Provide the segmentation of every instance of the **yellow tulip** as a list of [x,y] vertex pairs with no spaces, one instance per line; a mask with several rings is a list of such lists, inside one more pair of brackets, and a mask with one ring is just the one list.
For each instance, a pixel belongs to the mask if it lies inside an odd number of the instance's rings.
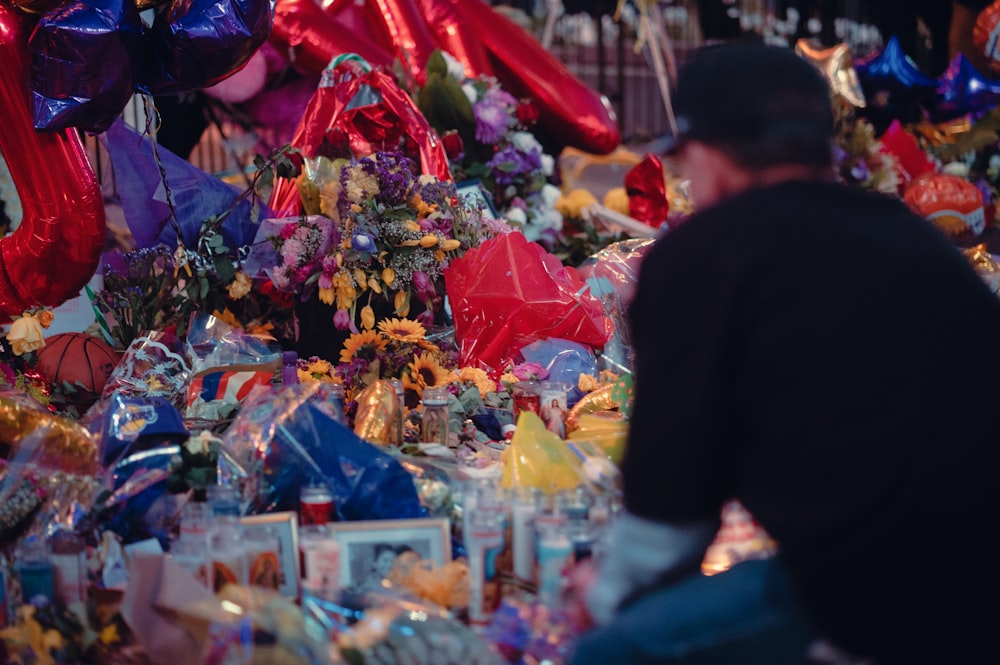
[[423,248],[429,248],[435,246],[439,241],[438,235],[431,234],[425,234],[419,241],[419,245]]
[[394,306],[396,314],[403,317],[407,316],[409,312],[408,294],[402,291],[398,291],[394,299]]
[[395,279],[395,273],[393,269],[387,267],[383,269],[381,274],[382,280],[387,286],[391,286]]
[[373,308],[369,305],[366,306],[361,309],[361,323],[363,328],[367,330],[373,329],[375,325],[375,314]]
[[418,232],[422,230],[418,223],[413,220],[407,220],[406,225],[408,230],[414,232]]
[[442,242],[441,249],[445,251],[452,251],[457,249],[461,246],[461,242],[456,239],[447,239]]
[[334,301],[335,295],[335,290],[332,288],[319,288],[319,298],[321,302],[327,305],[332,305]]
[[378,294],[382,294],[382,288],[380,282],[374,277],[369,277],[367,281],[367,286],[374,292]]
[[367,285],[368,281],[367,277],[364,271],[359,268],[355,268],[354,273],[354,277],[355,281],[360,288],[363,293]]

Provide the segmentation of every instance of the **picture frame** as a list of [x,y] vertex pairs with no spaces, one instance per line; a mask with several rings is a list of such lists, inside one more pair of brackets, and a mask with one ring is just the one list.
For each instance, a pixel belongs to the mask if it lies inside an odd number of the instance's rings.
[[413,550],[424,560],[431,560],[436,568],[451,560],[451,538],[449,521],[445,518],[421,518],[417,519],[383,520],[331,523],[332,536],[340,547],[340,566],[339,583],[341,587],[364,591],[380,588],[382,583],[394,564],[397,556]]
[[[288,598],[298,598],[300,591],[300,563],[298,537],[298,516],[294,511],[245,516],[240,518],[240,523],[249,552],[249,565],[250,583],[273,588],[282,596]],[[268,569],[270,563],[253,544],[262,540],[273,540],[269,533],[270,529],[274,531],[274,537],[278,546],[277,559],[279,576],[271,577],[274,572]]]
[[484,216],[489,219],[495,220],[499,219],[499,214],[493,202],[492,197],[483,185],[481,179],[471,179],[456,183],[458,198],[471,207],[482,209]]

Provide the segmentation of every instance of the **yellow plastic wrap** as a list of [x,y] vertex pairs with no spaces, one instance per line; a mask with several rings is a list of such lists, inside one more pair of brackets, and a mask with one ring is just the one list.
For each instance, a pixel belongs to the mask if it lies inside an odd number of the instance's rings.
[[503,464],[502,486],[506,488],[519,487],[535,487],[548,494],[576,487],[580,482],[578,458],[573,454],[559,436],[547,430],[545,424],[537,414],[524,410],[518,418],[516,430],[510,446],[504,453]]
[[378,380],[360,392],[357,398],[358,406],[355,422],[355,433],[360,437],[373,444],[384,445],[392,443],[394,439],[393,434],[394,424],[402,407],[391,382],[387,380]]
[[87,476],[95,475],[99,470],[97,443],[86,429],[76,422],[47,412],[30,408],[6,398],[0,398],[0,457],[9,461],[31,462],[40,468]]
[[583,414],[578,421],[578,427],[567,437],[572,441],[587,441],[597,446],[616,464],[620,464],[623,457],[629,426],[620,412],[602,411],[595,413]]

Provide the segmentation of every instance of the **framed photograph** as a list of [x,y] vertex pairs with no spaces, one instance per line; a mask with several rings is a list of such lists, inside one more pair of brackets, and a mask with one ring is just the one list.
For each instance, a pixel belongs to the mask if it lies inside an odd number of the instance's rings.
[[299,594],[300,572],[299,564],[298,521],[296,512],[280,512],[248,516],[239,518],[249,555],[249,584],[273,588],[286,598],[297,598]]
[[481,180],[477,179],[472,179],[456,183],[457,192],[459,197],[465,205],[474,209],[481,209],[485,218],[496,220],[499,216],[491,196],[484,187]]
[[398,557],[413,551],[423,560],[431,560],[435,566],[443,565],[452,558],[449,521],[445,518],[423,519],[389,520],[331,523],[333,534],[340,547],[340,582],[341,587],[364,591],[382,588],[382,581],[389,575]]

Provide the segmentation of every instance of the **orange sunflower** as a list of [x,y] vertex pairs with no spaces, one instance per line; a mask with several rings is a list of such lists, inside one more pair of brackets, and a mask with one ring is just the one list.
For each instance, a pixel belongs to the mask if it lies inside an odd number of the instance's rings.
[[386,350],[386,339],[374,330],[367,330],[353,334],[345,341],[340,354],[340,362],[349,363],[355,358],[360,358],[369,361],[375,360],[378,352]]
[[415,321],[404,318],[400,319],[392,318],[394,319],[385,319],[378,324],[379,331],[387,337],[398,341],[416,343],[422,341],[426,335],[426,331],[422,325]]
[[422,394],[424,388],[445,386],[453,379],[453,373],[442,367],[434,356],[428,353],[423,353],[415,358],[408,366],[411,386],[417,390],[418,394]]

